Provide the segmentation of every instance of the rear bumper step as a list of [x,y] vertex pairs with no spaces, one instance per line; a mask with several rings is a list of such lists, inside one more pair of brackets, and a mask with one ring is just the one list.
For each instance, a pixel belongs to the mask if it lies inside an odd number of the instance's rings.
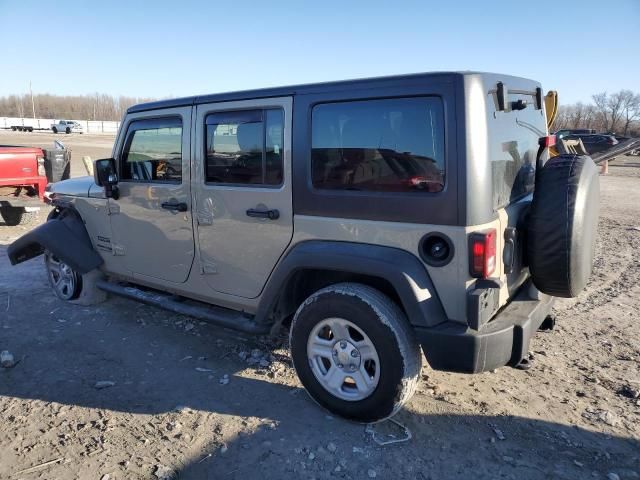
[[523,288],[519,294],[499,313],[478,331],[457,322],[449,321],[430,328],[415,328],[416,334],[431,367],[438,370],[466,373],[477,373],[491,370],[505,365],[516,366],[527,355],[530,341],[550,313],[555,298],[540,293],[538,299],[529,298],[528,288]]
[[256,323],[253,318],[236,311],[219,307],[198,303],[185,302],[181,297],[143,290],[127,285],[122,285],[104,280],[99,280],[96,285],[101,290],[180,314],[190,316],[219,326],[252,334],[260,334],[269,333],[270,325]]

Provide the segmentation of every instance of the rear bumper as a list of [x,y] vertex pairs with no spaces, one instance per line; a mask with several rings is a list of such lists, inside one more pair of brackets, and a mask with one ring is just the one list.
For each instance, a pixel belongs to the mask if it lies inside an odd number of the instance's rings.
[[438,370],[466,373],[477,373],[508,365],[517,365],[527,354],[530,340],[550,312],[555,298],[539,293],[537,299],[529,298],[529,288],[523,288],[519,294],[490,321],[479,330],[473,330],[462,324],[450,321],[428,328],[415,327],[416,334],[431,367]]

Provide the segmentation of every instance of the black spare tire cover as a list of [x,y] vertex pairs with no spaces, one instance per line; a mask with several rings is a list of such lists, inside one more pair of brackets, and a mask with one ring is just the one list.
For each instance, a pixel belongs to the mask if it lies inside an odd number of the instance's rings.
[[533,283],[543,293],[558,297],[575,297],[585,286],[592,270],[599,211],[599,176],[597,167],[589,156],[561,155],[552,158],[537,172],[536,183],[528,224],[527,245],[528,260]]

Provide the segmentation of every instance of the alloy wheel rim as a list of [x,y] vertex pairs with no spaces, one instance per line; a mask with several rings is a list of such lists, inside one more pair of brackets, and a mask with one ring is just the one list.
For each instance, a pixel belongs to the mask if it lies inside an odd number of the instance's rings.
[[368,336],[357,326],[348,320],[340,318],[327,318],[318,323],[311,332],[307,345],[307,355],[310,367],[314,375],[323,388],[333,395],[343,400],[350,401],[358,401],[369,397],[374,391],[379,383],[380,371],[380,362],[375,346]]
[[66,264],[51,254],[47,259],[47,263],[48,273],[53,287],[60,297],[66,300],[72,299],[76,288],[76,276],[74,271]]

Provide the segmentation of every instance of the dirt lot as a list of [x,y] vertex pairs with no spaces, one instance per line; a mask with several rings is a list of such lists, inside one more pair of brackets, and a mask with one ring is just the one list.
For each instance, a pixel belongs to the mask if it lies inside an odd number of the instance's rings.
[[[283,336],[275,339],[247,337],[118,298],[92,308],[63,304],[50,292],[40,259],[10,268],[5,247],[24,230],[0,225],[0,350],[10,350],[19,362],[13,369],[0,369],[0,479],[138,479],[178,477],[184,479],[321,479],[568,478],[640,479],[640,398],[640,330],[640,160],[626,156],[601,182],[603,200],[595,272],[588,288],[578,299],[561,301],[557,306],[558,328],[538,335],[530,345],[535,365],[528,372],[507,368],[474,376],[439,373],[424,365],[418,394],[396,418],[412,433],[409,442],[378,446],[369,427],[340,420],[319,409],[302,390],[291,367]],[[374,426],[375,435],[405,435],[397,425],[387,422]],[[70,138],[68,142],[84,142],[91,137]]]

